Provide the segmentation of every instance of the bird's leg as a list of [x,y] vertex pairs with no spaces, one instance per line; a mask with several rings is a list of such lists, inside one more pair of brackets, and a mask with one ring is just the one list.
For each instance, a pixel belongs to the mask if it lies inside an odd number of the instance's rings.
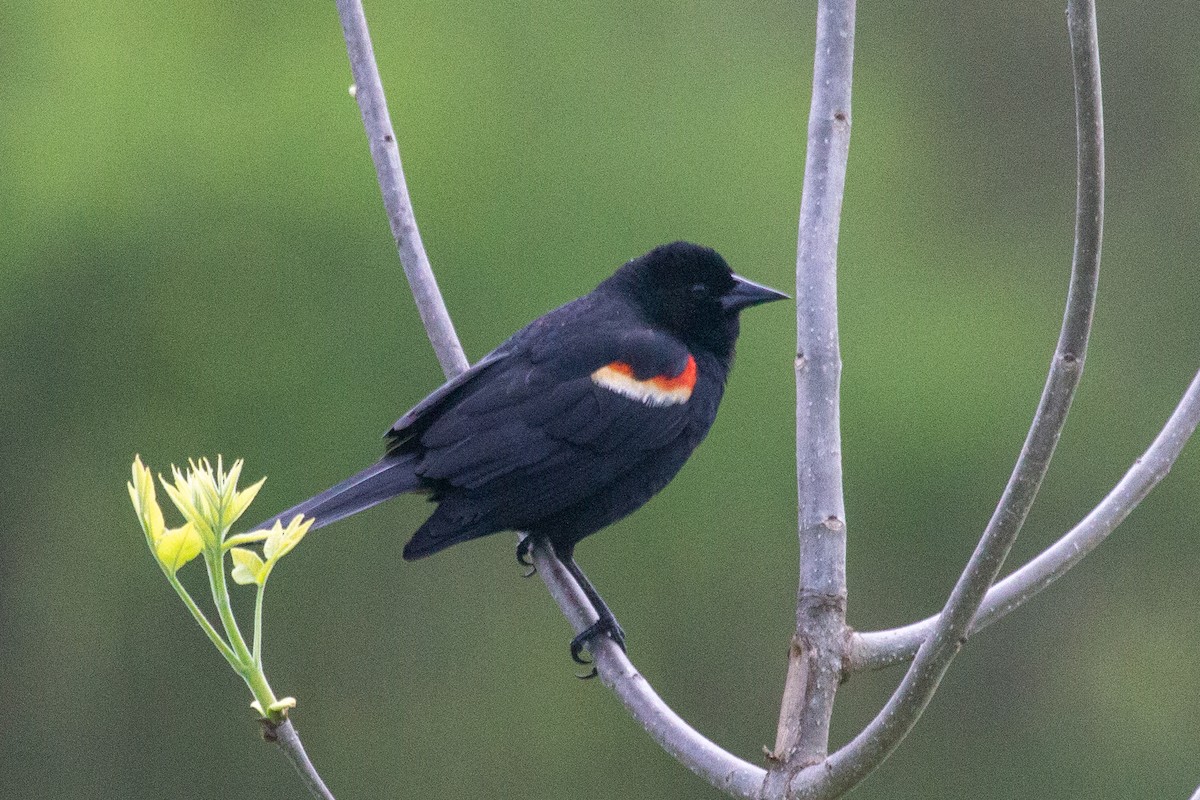
[[534,539],[532,535],[527,535],[518,541],[516,549],[516,559],[519,564],[529,568],[527,572],[524,573],[523,577],[528,578],[536,574],[537,570],[533,562],[531,557],[534,544]]
[[[581,653],[591,640],[601,635],[607,635],[625,652],[625,634],[612,612],[586,576],[575,562],[570,552],[559,557],[565,568],[577,581],[598,615],[597,621],[573,638],[570,644],[571,659],[582,665],[588,665],[592,662],[582,657]],[[598,675],[594,665],[590,672],[578,677],[588,679]]]

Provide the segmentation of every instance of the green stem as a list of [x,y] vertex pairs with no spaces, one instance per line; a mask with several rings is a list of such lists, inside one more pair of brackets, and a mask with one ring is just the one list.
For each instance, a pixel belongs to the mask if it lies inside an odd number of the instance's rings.
[[276,704],[277,700],[262,670],[254,665],[248,665],[248,669],[239,672],[263,711],[263,715],[274,722],[278,722],[285,718],[285,713],[271,710],[272,706]]
[[262,627],[263,601],[265,590],[265,580],[257,586],[254,620],[253,651],[253,658],[255,667],[261,672],[263,670],[262,655]]
[[224,551],[215,554],[205,553],[205,562],[210,580],[214,601],[236,657],[234,668],[243,679],[263,710],[266,717],[277,722],[283,719],[283,713],[269,711],[277,699],[261,667],[261,588],[256,606],[255,623],[254,652],[249,649],[241,633],[233,612],[224,571]]
[[220,653],[230,664],[234,669],[240,671],[240,664],[234,652],[210,623],[204,614],[174,574],[163,568],[164,573],[170,583],[202,629]]
[[208,574],[214,602],[232,648],[243,666],[252,663],[252,655],[241,633],[233,612],[224,572],[224,552],[215,553],[205,552],[205,563]]

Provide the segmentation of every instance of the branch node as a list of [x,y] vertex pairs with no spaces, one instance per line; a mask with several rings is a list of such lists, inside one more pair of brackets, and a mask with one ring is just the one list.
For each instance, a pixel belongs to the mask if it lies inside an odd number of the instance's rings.
[[816,775],[800,775],[788,789],[806,796],[840,797],[886,759],[917,722],[958,650],[965,644],[973,622],[1032,506],[1064,425],[1081,374],[1094,308],[1099,263],[1103,198],[1103,134],[1094,3],[1090,0],[1070,0],[1068,11],[1076,103],[1077,157],[1077,188],[1075,248],[1065,313],[1056,351],[1035,416],[1016,465],[985,531],[928,636],[920,645],[904,679],[875,719],[847,745],[825,759],[825,770]]
[[[798,604],[801,614],[808,614],[832,611],[844,614],[847,603],[847,595],[843,592],[827,592],[818,590],[802,589],[798,591]],[[797,647],[803,648],[807,642],[807,637],[800,632],[792,637],[792,646],[793,650]]]
[[264,718],[259,718],[261,729],[261,736],[264,741],[270,743],[278,743],[278,725],[270,719]]
[[847,682],[850,678],[854,671],[855,665],[853,656],[854,650],[855,638],[857,635],[857,631],[847,624],[844,628],[844,637],[841,649],[842,656],[838,681],[839,685]]

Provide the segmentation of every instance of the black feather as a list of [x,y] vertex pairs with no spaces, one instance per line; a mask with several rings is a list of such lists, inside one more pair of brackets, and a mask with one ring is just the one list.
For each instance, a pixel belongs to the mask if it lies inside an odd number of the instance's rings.
[[319,494],[256,526],[254,530],[272,527],[276,521],[286,525],[298,514],[315,519],[312,529],[319,528],[369,508],[402,493],[413,491],[421,487],[421,483],[414,470],[416,459],[411,456],[388,456],[375,464]]

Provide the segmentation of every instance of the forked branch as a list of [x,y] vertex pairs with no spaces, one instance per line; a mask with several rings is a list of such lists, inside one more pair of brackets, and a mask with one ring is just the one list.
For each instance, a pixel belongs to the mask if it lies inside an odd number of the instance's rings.
[[[1044,552],[988,591],[968,633],[987,626],[1023,604],[1067,571],[1103,541],[1148,494],[1167,473],[1196,427],[1200,414],[1200,380],[1199,374],[1186,392],[1172,416],[1151,446],[1100,504],[1070,531]],[[937,616],[893,630],[857,634],[853,637],[848,664],[851,671],[883,668],[913,658],[919,646],[931,635],[939,620]],[[1101,120],[1097,103],[1095,114],[1090,114],[1091,103],[1085,103],[1079,112],[1078,131],[1081,136],[1088,134],[1102,148]],[[1076,26],[1082,24],[1081,13],[1072,7],[1073,16],[1069,19],[1072,28],[1073,56],[1078,64],[1083,46],[1094,52],[1094,23],[1087,37],[1075,34]],[[1077,218],[1077,230],[1099,230],[1100,217],[1081,214]],[[1098,64],[1083,76],[1096,75],[1092,90],[1099,96]],[[1080,193],[1085,190],[1084,174],[1081,168]],[[1081,146],[1081,167],[1084,153]]]
[[[1099,57],[1094,0],[1070,1],[1067,10],[1075,88],[1077,148],[1077,193],[1074,264],[1062,331],[1040,406],[1016,470],[987,531],[1007,522],[1012,536],[1001,535],[1009,544],[992,550],[991,579],[984,588],[990,586],[1008,549],[1024,521],[1054,449],[1082,369],[1094,303],[1103,225],[1104,146]],[[889,661],[881,652],[870,657],[871,662]],[[955,630],[961,628],[964,637],[974,628],[956,623]],[[906,658],[899,650],[889,663]],[[862,640],[855,640],[854,649],[862,650]],[[874,644],[884,641],[877,636]]]
[[968,635],[972,621],[1022,527],[1047,470],[1069,410],[1083,367],[1094,306],[1101,246],[1104,177],[1102,118],[1099,61],[1094,2],[1090,0],[1069,0],[1067,15],[1074,73],[1077,129],[1077,196],[1075,246],[1064,321],[1045,387],[1023,448],[998,506],[932,630],[921,644],[901,684],[880,713],[858,736],[820,765],[800,772],[790,786],[795,797],[839,797],[885,760],[916,723]]
[[[1083,520],[1045,551],[991,589],[972,623],[971,633],[993,623],[1024,603],[1065,573],[1102,542],[1121,523],[1167,474],[1200,422],[1200,373],[1197,373],[1172,415],[1154,441],[1114,488]],[[913,657],[920,645],[934,629],[939,617],[931,618],[894,630],[857,634],[852,641],[850,668],[856,671],[882,668]]]
[[[915,723],[968,632],[993,621],[1046,585],[1105,537],[1164,475],[1200,419],[1200,374],[1157,440],[1099,507],[1049,551],[988,592],[1038,490],[1061,431],[1082,370],[1095,295],[1103,211],[1103,139],[1094,7],[1091,0],[1072,1],[1068,10],[1076,88],[1078,179],[1075,255],[1062,332],[1039,407],[1014,473],[976,550],[940,616],[899,630],[855,636],[846,652],[844,560],[845,547],[837,403],[840,366],[837,344],[835,254],[848,144],[854,0],[821,0],[797,273],[800,330],[797,362],[798,422],[805,435],[798,448],[803,558],[796,639],[775,753],[779,760],[769,782],[765,771],[725,751],[688,726],[657,695],[615,643],[603,638],[592,648],[599,674],[651,736],[670,754],[713,785],[739,798],[840,797],[883,761]],[[359,0],[337,0],[364,121],[393,233],[422,318],[447,378],[468,366],[421,245]],[[836,679],[847,656],[853,668],[870,668],[914,657],[914,662],[896,694],[872,724],[844,748],[825,760]],[[540,576],[576,631],[584,630],[596,617],[580,588],[548,549],[539,545],[532,552]]]
[[837,314],[837,245],[849,149],[855,15],[855,0],[821,0],[818,5],[812,95],[809,118],[804,182],[800,210],[797,261],[796,447],[800,553],[796,629],[789,651],[788,668],[772,760],[769,791],[779,791],[796,769],[823,761],[828,751],[829,727],[845,649],[846,578],[846,524],[843,497],[839,408],[841,367]]

